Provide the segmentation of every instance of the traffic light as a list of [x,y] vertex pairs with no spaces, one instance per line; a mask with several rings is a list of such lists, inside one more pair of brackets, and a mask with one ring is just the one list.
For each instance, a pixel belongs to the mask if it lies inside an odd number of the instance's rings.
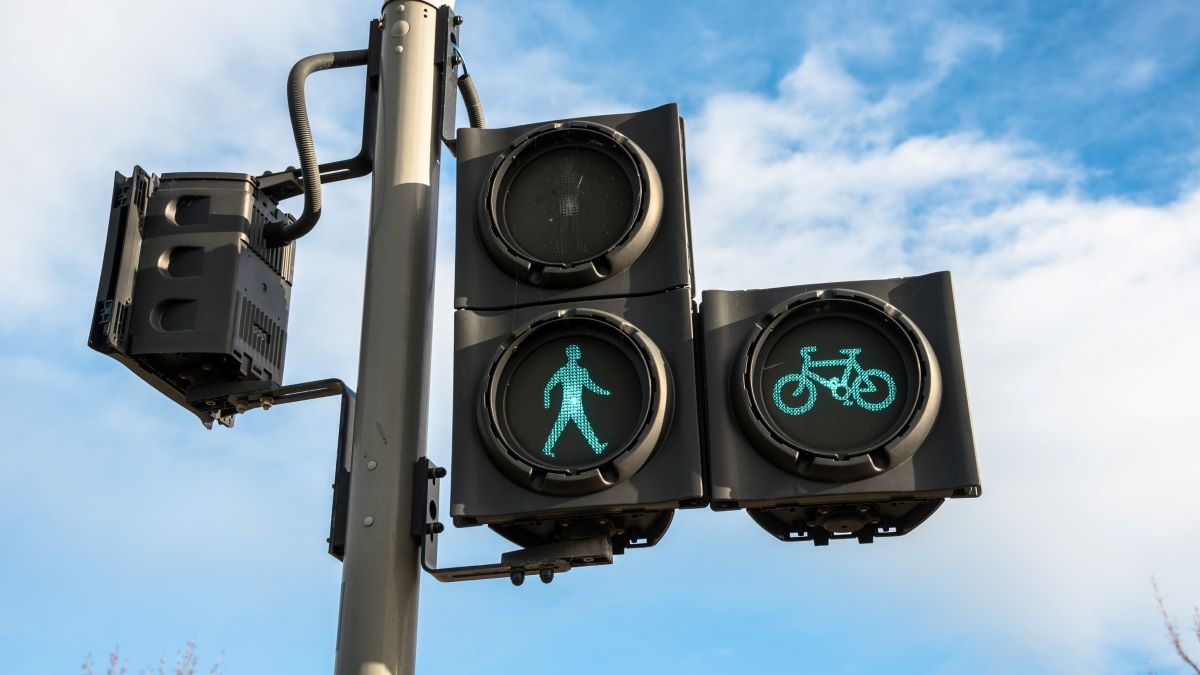
[[231,425],[234,411],[226,409],[228,394],[278,387],[282,381],[295,245],[269,247],[264,236],[267,227],[294,222],[294,218],[278,209],[278,199],[298,192],[298,184],[291,173],[256,177],[230,173],[171,173],[155,176],[136,166],[130,178],[116,173],[105,255],[88,345],[111,356],[210,426],[214,420]]
[[601,116],[499,129],[461,129],[457,141],[458,176],[453,453],[451,476],[451,514],[457,526],[485,524],[522,547],[605,534],[617,550],[655,544],[666,530],[676,508],[705,505],[693,339],[693,297],[682,122],[674,104],[639,113]]
[[827,544],[830,539],[856,538],[865,544],[877,536],[901,536],[922,523],[946,498],[979,496],[980,484],[971,431],[949,272],[914,277],[743,291],[705,291],[701,306],[712,509],[721,510],[745,508],[758,524],[779,539]]

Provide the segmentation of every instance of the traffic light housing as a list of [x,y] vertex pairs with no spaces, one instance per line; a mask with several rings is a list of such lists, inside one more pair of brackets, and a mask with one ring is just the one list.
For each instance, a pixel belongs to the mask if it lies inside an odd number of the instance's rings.
[[457,526],[486,524],[515,543],[527,547],[568,539],[607,535],[618,553],[626,547],[654,545],[666,530],[677,507],[705,506],[693,328],[693,304],[682,123],[674,104],[643,112],[526,125],[507,129],[461,129],[458,138],[458,215],[456,244],[454,414],[451,514]]
[[719,510],[746,508],[758,524],[779,539],[826,543],[831,539],[854,538],[867,543],[877,536],[898,536],[913,530],[947,498],[979,496],[980,484],[971,430],[949,272],[915,277],[742,291],[705,291],[701,306],[712,509]]
[[693,287],[682,124],[676,105],[670,104],[644,112],[524,125],[505,129],[460,129],[457,140],[458,186],[455,309],[497,309],[591,298],[640,295]]
[[170,173],[157,176],[136,167],[130,178],[116,173],[107,244],[88,345],[114,358],[207,424],[231,420],[232,411],[224,410],[227,395],[279,386],[282,382],[295,246],[269,247],[263,237],[268,224],[291,222],[292,217],[280,211],[274,189],[288,195],[296,190],[295,179],[288,174],[260,177],[229,173]]

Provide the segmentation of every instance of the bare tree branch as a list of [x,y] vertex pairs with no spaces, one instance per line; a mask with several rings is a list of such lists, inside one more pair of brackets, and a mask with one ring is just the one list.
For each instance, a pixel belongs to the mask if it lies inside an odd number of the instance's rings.
[[107,673],[107,675],[126,675],[127,672],[128,662],[121,664],[119,657],[119,646],[117,646],[110,655],[109,666]]
[[1193,612],[1194,629],[1197,641],[1200,642],[1200,607],[1194,607]]
[[[1190,656],[1185,649],[1175,623],[1171,618],[1166,608],[1161,594],[1157,585],[1156,579],[1152,578],[1152,583],[1156,600],[1161,613],[1171,642],[1180,658],[1196,673],[1200,675],[1200,667]],[[1196,628],[1198,636],[1200,638],[1200,609],[1196,609]]]
[[[168,671],[165,659],[161,657],[157,668],[157,675],[196,675],[199,664],[199,654],[194,640],[189,640],[182,651],[177,652],[177,661],[175,667]],[[128,659],[121,663],[119,652],[119,646],[110,653],[106,675],[128,675]],[[91,654],[88,654],[81,665],[82,675],[96,675]],[[221,675],[224,664],[224,654],[222,653],[209,671],[209,675]],[[138,671],[141,675],[154,674],[153,668],[146,668]]]

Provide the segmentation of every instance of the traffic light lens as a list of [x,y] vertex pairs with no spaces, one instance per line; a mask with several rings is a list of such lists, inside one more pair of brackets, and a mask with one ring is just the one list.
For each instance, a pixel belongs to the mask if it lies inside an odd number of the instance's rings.
[[530,348],[510,363],[502,388],[504,418],[515,449],[532,463],[575,471],[583,470],[602,464],[625,448],[640,428],[646,401],[638,368],[617,344],[591,336],[575,334],[555,337]]
[[478,428],[495,465],[514,481],[536,491],[553,494],[583,494],[607,488],[632,477],[652,455],[666,431],[673,402],[671,378],[662,353],[647,335],[615,315],[597,310],[580,308],[551,312],[517,330],[498,352],[485,379]]
[[626,270],[646,251],[658,228],[663,212],[663,184],[650,158],[635,142],[615,129],[591,122],[576,121],[538,126],[515,140],[504,153],[496,155],[489,179],[481,193],[479,223],[480,240],[496,264],[512,276],[533,287],[568,288],[592,285]]
[[863,292],[835,288],[805,292],[779,304],[757,322],[736,365],[730,384],[734,411],[746,435],[763,456],[788,471],[812,479],[828,481],[856,480],[890,470],[911,457],[929,433],[941,402],[940,372],[931,346],[913,321],[888,302]]
[[626,170],[609,153],[586,146],[566,146],[552,149],[528,160],[513,176],[503,197],[503,213],[514,245],[533,260],[550,264],[575,264],[596,258],[611,249],[625,236],[635,214],[633,185]]
[[834,456],[844,456],[871,449],[890,438],[908,414],[910,368],[891,336],[881,331],[879,324],[854,315],[825,317],[815,308],[811,313],[803,313],[780,325],[764,348],[760,366],[754,383],[770,424],[785,437],[813,451]]

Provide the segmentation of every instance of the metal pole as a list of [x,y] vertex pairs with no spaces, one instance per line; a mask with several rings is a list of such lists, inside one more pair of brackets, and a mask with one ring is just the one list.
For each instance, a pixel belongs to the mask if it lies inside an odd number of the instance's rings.
[[414,671],[420,569],[417,546],[409,533],[412,497],[411,474],[415,461],[425,454],[427,399],[435,255],[440,142],[435,110],[438,81],[435,64],[437,5],[419,0],[390,0],[383,5],[379,103],[356,410],[354,424],[350,500],[334,675],[402,675]]

